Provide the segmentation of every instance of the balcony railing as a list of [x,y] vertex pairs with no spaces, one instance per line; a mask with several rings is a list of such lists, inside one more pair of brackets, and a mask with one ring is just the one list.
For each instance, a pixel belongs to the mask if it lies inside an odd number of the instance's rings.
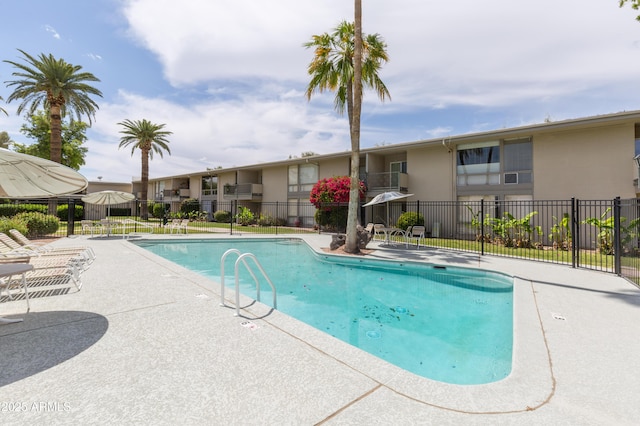
[[162,191],[162,198],[160,199],[169,200],[184,198],[189,198],[191,193],[190,189],[180,188],[176,188],[178,189],[166,189]]
[[232,185],[228,184],[223,187],[223,199],[228,200],[253,200],[257,201],[262,199],[262,184],[244,183],[242,184],[238,184]]
[[397,172],[384,172],[382,173],[368,173],[366,176],[365,181],[369,195],[375,195],[375,194],[387,191],[396,191],[401,192],[408,191],[408,174]]

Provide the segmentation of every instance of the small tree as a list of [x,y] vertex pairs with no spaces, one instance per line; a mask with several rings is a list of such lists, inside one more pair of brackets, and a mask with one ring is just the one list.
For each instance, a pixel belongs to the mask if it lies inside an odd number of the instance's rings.
[[[594,226],[598,231],[597,237],[598,239],[597,243],[600,253],[607,255],[610,255],[614,253],[613,239],[614,225],[614,216],[608,216],[612,209],[609,206],[599,218],[595,217],[590,217],[583,220],[582,223]],[[621,217],[620,222],[622,223],[627,219]]]
[[572,239],[570,218],[568,213],[564,213],[561,219],[559,219],[555,216],[552,217],[554,222],[551,228],[551,231],[548,237],[552,242],[554,249],[563,250],[569,250],[571,246]]
[[[316,220],[319,225],[329,226],[342,229],[347,225],[342,218],[348,217],[342,211],[348,210],[345,205],[349,202],[351,181],[350,176],[333,176],[335,177],[321,179],[313,186],[310,196],[310,201],[318,210],[316,213]],[[363,182],[359,181],[359,188],[360,202],[365,198],[366,187]]]
[[[50,155],[51,135],[51,122],[49,114],[42,111],[38,111],[33,115],[27,117],[27,123],[22,125],[20,132],[28,138],[35,140],[35,143],[28,145],[19,144],[14,142],[16,152],[27,154],[42,158],[48,159]],[[87,139],[86,132],[88,124],[81,121],[73,121],[67,122],[61,119],[61,164],[65,165],[75,170],[79,170],[81,166],[85,164],[85,156],[88,150],[86,147],[82,146]]]

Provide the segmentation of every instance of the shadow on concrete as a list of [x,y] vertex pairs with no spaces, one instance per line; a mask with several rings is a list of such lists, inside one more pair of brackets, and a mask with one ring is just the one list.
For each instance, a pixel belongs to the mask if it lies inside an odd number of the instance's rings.
[[109,323],[106,317],[90,312],[72,311],[32,312],[25,317],[24,322],[0,326],[0,387],[26,378],[46,370],[64,362],[83,352],[102,338],[108,329]]
[[[584,292],[590,292],[602,295],[608,298],[617,299],[634,306],[640,307],[640,290],[632,288],[621,290],[607,290],[594,288],[590,288],[586,285],[573,285],[541,280],[533,280],[533,284],[551,286]],[[524,278],[520,278],[525,281],[531,281],[530,279]]]

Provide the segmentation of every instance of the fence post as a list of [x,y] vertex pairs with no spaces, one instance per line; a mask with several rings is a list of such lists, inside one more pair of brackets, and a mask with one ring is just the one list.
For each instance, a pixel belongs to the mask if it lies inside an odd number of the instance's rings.
[[484,227],[484,199],[481,199],[480,213],[479,224],[480,222],[481,232],[481,255],[484,255],[484,244],[485,240]]
[[622,252],[621,243],[621,200],[619,196],[613,200],[614,208],[614,238],[613,242],[614,246],[614,271],[617,275],[621,275],[621,256]]
[[75,200],[69,197],[68,202],[68,208],[67,229],[67,237],[74,235],[74,229],[75,223],[74,225],[75,213]]
[[280,202],[276,201],[275,206],[275,234],[278,235],[278,227],[279,209],[279,203]]
[[235,219],[236,214],[234,212],[234,206],[236,206],[236,211],[237,209],[237,200],[232,200],[231,203],[231,210],[230,229],[230,235],[233,235],[233,223]]
[[571,230],[572,236],[571,247],[572,267],[576,268],[579,263],[579,248],[580,244],[579,217],[579,200],[572,197],[571,200]]

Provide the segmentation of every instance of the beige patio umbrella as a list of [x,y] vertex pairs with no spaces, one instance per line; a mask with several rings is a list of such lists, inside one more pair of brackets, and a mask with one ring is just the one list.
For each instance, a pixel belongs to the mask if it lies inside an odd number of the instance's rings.
[[375,196],[372,200],[365,204],[363,204],[363,207],[371,206],[379,204],[386,203],[386,209],[387,219],[386,226],[389,227],[389,202],[400,199],[406,198],[415,195],[413,194],[407,194],[394,191],[390,191],[388,192],[384,192]]
[[78,172],[66,166],[45,159],[0,148],[0,197],[19,199],[45,198],[73,194],[84,190],[88,184],[87,180]]
[[110,216],[110,206],[113,205],[122,204],[134,200],[135,196],[133,194],[121,191],[106,190],[104,191],[96,192],[88,194],[82,197],[82,201],[89,204],[106,205],[108,210],[107,216]]

